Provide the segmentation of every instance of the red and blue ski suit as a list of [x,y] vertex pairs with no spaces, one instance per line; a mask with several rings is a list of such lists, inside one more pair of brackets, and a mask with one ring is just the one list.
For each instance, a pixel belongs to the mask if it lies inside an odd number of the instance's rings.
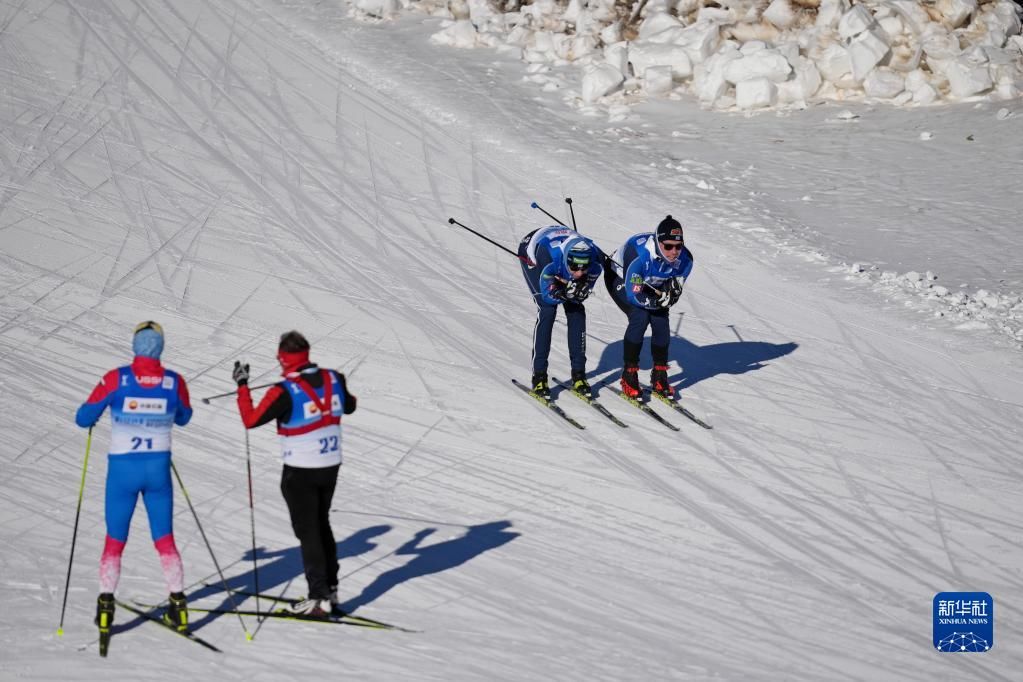
[[76,423],[85,429],[94,426],[109,406],[112,421],[106,484],[105,511],[107,537],[100,565],[101,592],[114,592],[120,573],[121,556],[128,537],[130,524],[139,494],[143,496],[153,541],[159,554],[169,592],[181,592],[183,582],[183,571],[173,535],[173,490],[171,478],[171,431],[174,425],[185,426],[193,414],[186,384],[180,375],[163,367],[158,359],[136,356],[131,365],[112,370],[105,375],[76,414]]

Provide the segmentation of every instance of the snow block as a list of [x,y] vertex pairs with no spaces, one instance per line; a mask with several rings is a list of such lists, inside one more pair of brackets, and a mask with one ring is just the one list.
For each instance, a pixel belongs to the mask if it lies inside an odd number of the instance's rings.
[[665,12],[659,12],[652,15],[648,15],[642,22],[639,28],[638,40],[646,40],[657,34],[667,30],[676,28],[681,29],[685,26],[675,17]]
[[774,50],[762,50],[751,55],[742,57],[729,63],[723,72],[727,81],[734,84],[760,78],[767,78],[773,82],[778,83],[786,81],[792,69],[787,60]]
[[430,41],[436,44],[465,49],[476,47],[477,33],[475,26],[467,19],[455,22],[446,28],[430,36]]
[[815,27],[819,29],[827,29],[836,27],[841,18],[849,8],[848,0],[821,0],[818,10]]
[[740,82],[736,86],[736,104],[740,109],[747,110],[758,108],[774,106],[777,101],[777,88],[774,82],[765,77]]
[[650,66],[643,71],[643,77],[644,79],[643,88],[648,94],[656,96],[662,96],[667,94],[673,89],[673,74],[672,67],[668,65],[657,65]]
[[724,70],[730,62],[739,58],[739,51],[733,46],[729,45],[720,52],[712,56],[705,62],[694,69],[693,91],[702,104],[711,105],[728,91],[728,83],[724,76]]
[[793,78],[778,85],[778,101],[784,103],[795,103],[806,102],[815,94],[822,84],[821,76],[816,66],[811,60],[801,57],[797,57],[793,64]]
[[937,7],[943,18],[946,25],[951,28],[957,28],[963,25],[966,21],[977,9],[977,0],[938,0]]
[[834,83],[841,81],[844,77],[852,73],[852,64],[850,56],[847,50],[838,44],[833,43],[827,46],[821,55],[816,60],[817,67],[825,80]]
[[905,90],[905,80],[902,75],[884,67],[879,67],[870,72],[865,79],[863,85],[866,96],[882,99],[893,99]]
[[717,50],[720,40],[719,26],[712,23],[697,23],[682,30],[675,43],[685,48],[692,64],[697,64],[706,60]]
[[681,80],[692,76],[693,68],[688,53],[684,47],[676,45],[655,44],[639,42],[630,45],[628,53],[628,59],[637,75],[644,74],[648,68],[656,66],[670,66],[674,78]]
[[782,30],[789,28],[796,22],[797,15],[789,0],[773,0],[762,14],[762,18]]
[[624,41],[612,44],[606,46],[603,51],[604,61],[613,66],[621,72],[624,76],[628,76],[628,60],[629,56],[628,43]]
[[949,81],[950,90],[952,96],[960,99],[981,93],[991,89],[993,85],[988,67],[984,65],[978,66],[971,63],[966,58],[960,58],[953,61],[946,67],[945,74]]
[[864,31],[851,41],[848,47],[848,51],[852,66],[852,77],[858,82],[863,80],[870,71],[888,55],[890,49],[887,40],[887,36],[880,27],[876,25],[872,28]]
[[617,89],[625,80],[620,70],[609,64],[603,63],[587,67],[582,80],[582,98],[584,102],[591,103]]
[[938,92],[933,86],[928,83],[924,83],[912,91],[913,99],[913,103],[920,105],[927,105],[935,102],[938,98]]
[[857,4],[844,14],[842,16],[838,24],[838,33],[844,39],[849,39],[854,37],[869,29],[876,23],[870,11],[862,4]]

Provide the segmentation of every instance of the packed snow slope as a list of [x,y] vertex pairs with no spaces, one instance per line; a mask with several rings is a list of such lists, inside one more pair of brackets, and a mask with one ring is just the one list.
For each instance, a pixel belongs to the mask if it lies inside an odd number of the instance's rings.
[[[429,47],[428,32],[353,24],[334,6],[258,2],[26,2],[0,7],[0,283],[0,463],[0,676],[4,679],[302,679],[339,675],[365,680],[782,680],[1012,680],[1023,667],[1020,435],[1023,380],[1018,354],[981,335],[921,324],[917,313],[882,304],[875,292],[728,224],[730,199],[669,179],[639,183],[656,160],[628,144],[596,144],[573,113],[554,108],[485,55]],[[131,326],[150,317],[168,330],[164,362],[189,378],[197,414],[173,441],[177,468],[220,564],[233,584],[254,587],[244,435],[231,398],[204,405],[197,399],[231,390],[230,366],[236,358],[253,364],[253,384],[274,380],[276,336],[293,327],[309,335],[316,360],[346,372],[361,407],[345,422],[345,463],[332,514],[347,608],[417,630],[414,634],[248,619],[249,643],[236,617],[195,617],[196,632],[225,651],[214,654],[120,610],[109,659],[97,657],[92,620],[102,539],[106,424],[94,430],[63,638],[57,631],[86,439],[71,415],[104,371],[129,359]],[[528,206],[533,200],[564,216],[563,196],[573,196],[581,229],[609,249],[671,212],[684,220],[697,268],[672,316],[672,362],[686,403],[716,427],[708,432],[672,413],[682,431],[670,432],[604,390],[600,399],[630,424],[623,430],[567,395],[560,402],[588,428],[575,431],[510,385],[528,374],[533,311],[515,259],[446,222],[451,215],[510,246],[545,220]],[[259,588],[298,597],[306,589],[279,486],[276,437],[268,427],[251,434]],[[931,648],[931,599],[942,590],[987,590],[995,599],[995,643],[986,654],[941,655]],[[216,606],[225,601],[210,554],[179,490],[175,522],[194,605]],[[152,602],[165,595],[144,512],[137,510],[118,596]],[[602,291],[587,303],[592,380],[616,373],[625,320]],[[769,203],[742,205],[747,228],[759,212],[770,232]],[[560,337],[551,356],[555,376],[568,372]],[[700,162],[749,166],[751,152]],[[815,183],[810,158],[800,173]]]

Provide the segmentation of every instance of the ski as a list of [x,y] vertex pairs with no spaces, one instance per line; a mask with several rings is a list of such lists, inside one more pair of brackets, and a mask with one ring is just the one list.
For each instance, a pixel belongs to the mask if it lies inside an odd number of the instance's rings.
[[682,406],[678,400],[667,397],[648,389],[649,393],[673,409],[682,414],[695,423],[708,430],[713,429],[713,427],[702,420],[692,413],[686,408]]
[[270,611],[261,611],[236,609],[202,608],[188,606],[189,610],[199,613],[226,614],[248,616],[314,623],[357,626],[373,629],[390,630],[405,632],[417,632],[417,631],[378,621],[348,614],[340,615],[333,615],[323,618],[292,613],[286,609],[281,608]]
[[111,636],[110,627],[103,628],[101,627],[99,631],[99,655],[102,657],[107,657]]
[[219,653],[223,653],[219,648],[189,631],[179,631],[177,628],[166,623],[160,618],[150,611],[145,611],[120,600],[116,600],[117,605],[137,615],[161,626],[167,630],[196,643],[210,650]]
[[623,428],[628,428],[628,425],[619,419],[593,397],[587,397],[575,392],[568,383],[558,379],[555,377],[551,377],[555,382],[587,404],[594,408],[601,414],[617,425]]
[[[293,605],[304,600],[300,598],[287,597],[271,595],[266,593],[243,590],[232,590],[231,594],[237,596],[248,598],[255,598],[280,603],[284,603]],[[352,623],[356,621],[372,626],[399,629],[403,629],[381,621],[352,614],[345,612],[335,606],[331,615],[336,618],[343,618]],[[274,612],[258,612],[262,615],[266,615]]]
[[607,385],[606,388],[612,391],[624,400],[668,428],[674,431],[680,431],[680,428],[669,422],[651,408],[648,404],[644,403],[637,399],[628,397],[619,389],[613,386]]
[[585,427],[570,416],[558,405],[551,399],[547,399],[535,393],[528,387],[514,379],[510,379],[514,385],[519,388],[542,405],[548,408],[578,429],[585,429]]

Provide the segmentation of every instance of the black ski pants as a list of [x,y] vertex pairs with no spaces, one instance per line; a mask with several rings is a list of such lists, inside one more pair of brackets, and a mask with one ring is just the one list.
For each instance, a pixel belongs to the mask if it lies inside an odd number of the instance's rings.
[[336,544],[329,520],[329,513],[340,465],[320,468],[301,468],[284,465],[281,482],[281,491],[288,506],[293,530],[300,543],[303,566],[311,599],[327,599],[338,583],[338,568]]
[[629,318],[623,341],[623,366],[638,366],[646,329],[651,328],[651,354],[654,365],[667,365],[670,341],[669,310],[665,308],[650,310],[632,305],[625,296],[623,280],[617,276],[612,268],[607,267],[604,273],[606,287],[616,304]]

